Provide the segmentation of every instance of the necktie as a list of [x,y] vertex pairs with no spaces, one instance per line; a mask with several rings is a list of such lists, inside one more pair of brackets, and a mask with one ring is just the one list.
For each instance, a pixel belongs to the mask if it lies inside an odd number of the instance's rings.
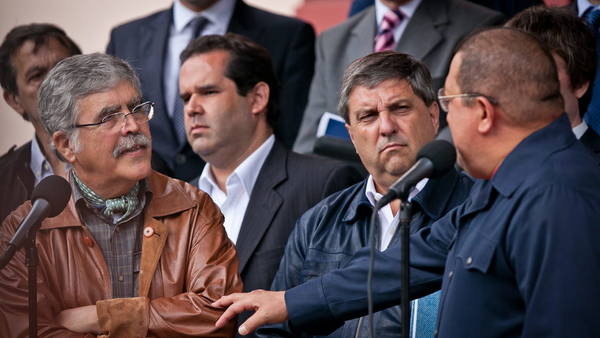
[[375,39],[375,43],[374,50],[376,52],[388,50],[392,50],[396,44],[393,33],[394,28],[399,25],[403,18],[403,14],[398,10],[391,10],[386,12],[380,24],[379,31]]
[[[585,118],[588,125],[598,133],[600,133],[600,67],[597,67],[595,79],[593,84],[591,101],[588,106]],[[589,8],[584,15],[584,18],[591,27],[596,38],[596,44],[597,60],[600,60],[600,8]]]
[[[173,116],[173,124],[179,144],[180,149],[187,143],[184,122],[183,102],[177,95],[175,101],[175,108]],[[200,36],[205,26],[208,24],[209,20],[201,16],[198,16],[189,22],[188,24],[192,29],[193,34],[190,42],[194,40]],[[177,78],[176,88],[180,87],[178,86],[179,79]]]

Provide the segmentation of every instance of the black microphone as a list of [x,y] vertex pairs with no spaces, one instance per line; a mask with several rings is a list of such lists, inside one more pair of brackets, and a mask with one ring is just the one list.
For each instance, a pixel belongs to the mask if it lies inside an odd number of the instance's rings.
[[43,179],[34,189],[31,197],[32,207],[28,214],[20,224],[7,246],[6,250],[0,261],[0,269],[4,267],[10,260],[16,251],[22,247],[29,233],[39,225],[41,221],[48,217],[55,217],[63,211],[71,195],[71,188],[68,182],[62,177],[56,175],[52,175]]
[[444,174],[453,167],[456,159],[456,153],[453,145],[447,141],[441,140],[436,140],[427,144],[421,149],[417,155],[417,160],[415,164],[390,187],[389,192],[378,201],[376,208],[379,209],[397,198],[404,200],[408,197],[411,189],[420,181],[425,178],[432,178],[440,176]]

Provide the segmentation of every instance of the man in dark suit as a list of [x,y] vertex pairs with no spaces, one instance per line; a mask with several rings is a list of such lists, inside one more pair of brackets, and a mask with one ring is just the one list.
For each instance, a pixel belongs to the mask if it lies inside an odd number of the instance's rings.
[[235,33],[245,36],[265,47],[272,55],[276,73],[281,82],[281,101],[286,103],[275,131],[284,145],[291,147],[296,137],[308,95],[308,90],[314,67],[314,31],[310,25],[299,20],[274,14],[249,6],[240,0],[175,0],[171,8],[125,24],[113,29],[106,52],[127,60],[138,72],[142,85],[143,96],[156,103],[156,113],[150,124],[153,136],[153,148],[169,163],[177,178],[188,180],[196,176],[201,172],[204,162],[194,153],[185,140],[181,110],[177,89],[177,79],[179,68],[179,54],[191,39],[199,35]]
[[277,94],[276,77],[272,70],[271,60],[267,50],[239,35],[229,33],[224,36],[220,35],[204,36],[192,42],[181,54],[180,93],[184,103],[186,134],[191,147],[207,164],[199,178],[191,182],[209,194],[225,216],[225,228],[229,237],[236,245],[240,261],[240,272],[246,291],[269,287],[283,253],[288,236],[297,218],[306,210],[330,194],[362,179],[352,167],[332,160],[311,157],[290,152],[273,134],[272,121],[276,119]]
[[64,58],[81,53],[80,49],[66,34],[61,28],[48,24],[31,24],[14,27],[6,36],[0,47],[0,84],[3,90],[3,97],[7,104],[33,125],[35,132],[34,138],[19,148],[13,147],[0,158],[0,221],[19,205],[29,199],[34,186],[43,178],[54,173],[61,174],[64,170],[64,165],[56,156],[50,145],[51,141],[50,137],[44,128],[39,117],[37,92],[48,71]]
[[[376,0],[375,5],[355,15],[344,22],[322,33],[317,40],[315,74],[311,86],[309,98],[294,150],[303,153],[309,153],[313,151],[319,120],[324,112],[336,113],[336,109],[341,85],[340,81],[345,68],[354,60],[376,51],[391,49],[414,56],[425,64],[432,74],[434,87],[438,88],[446,75],[451,55],[455,45],[461,38],[476,28],[498,24],[503,20],[501,13],[461,0]],[[382,49],[378,49],[374,42],[389,35],[394,38]],[[387,13],[394,13],[396,19],[386,19]],[[390,28],[389,22],[396,22]]]
[[507,22],[506,26],[515,28],[534,35],[550,49],[558,70],[560,88],[565,107],[565,111],[570,120],[571,126],[577,138],[596,154],[600,156],[600,137],[582,118],[590,98],[596,66],[596,57],[594,36],[582,20],[565,9],[539,7],[530,8],[518,14]]

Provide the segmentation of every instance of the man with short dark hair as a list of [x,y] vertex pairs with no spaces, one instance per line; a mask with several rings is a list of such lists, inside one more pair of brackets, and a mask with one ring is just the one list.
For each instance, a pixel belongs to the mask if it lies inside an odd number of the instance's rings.
[[311,25],[298,19],[276,14],[248,5],[242,0],[174,0],[172,7],[119,26],[112,30],[106,52],[124,59],[131,63],[141,78],[143,96],[156,103],[156,117],[150,124],[153,135],[154,148],[169,164],[173,170],[174,177],[188,181],[201,173],[204,163],[188,145],[184,129],[182,104],[178,95],[178,77],[180,66],[179,57],[182,50],[196,37],[230,32],[242,35],[265,47],[272,54],[274,70],[281,84],[280,97],[285,104],[280,111],[281,119],[275,127],[275,133],[286,147],[291,148],[298,132],[307,98],[314,67],[314,31]]
[[[238,264],[235,249],[224,232],[222,215],[207,195],[188,184],[154,172],[151,167],[151,138],[148,123],[154,113],[153,102],[143,102],[136,73],[126,62],[108,55],[98,53],[70,57],[55,65],[41,85],[39,95],[40,119],[61,158],[69,164],[67,175],[73,193],[65,210],[57,216],[43,221],[37,233],[38,265],[38,337],[79,336],[142,337],[153,336],[176,337],[185,336],[220,337],[233,335],[234,325],[218,329],[212,324],[223,311],[210,306],[211,302],[230,292],[241,291],[242,286],[237,271]],[[27,267],[22,249],[0,273],[0,332],[9,337],[22,337],[27,330]],[[10,238],[31,209],[31,203],[27,201],[5,219],[0,232],[0,247],[5,247]]]
[[583,21],[566,9],[552,8],[537,6],[523,11],[507,22],[506,26],[515,28],[534,35],[539,39],[549,48],[556,63],[559,78],[561,93],[565,106],[565,111],[570,120],[573,131],[578,139],[596,154],[600,154],[600,136],[584,121],[583,116],[590,101],[596,65],[595,39],[592,33]]
[[181,54],[180,94],[184,104],[185,121],[188,140],[193,150],[207,163],[200,176],[191,183],[209,194],[225,215],[225,228],[230,239],[235,243],[240,261],[240,272],[246,291],[269,288],[284,250],[285,244],[297,218],[305,211],[325,197],[358,181],[361,177],[354,168],[340,162],[297,154],[289,151],[273,133],[273,123],[277,118],[278,92],[270,55],[266,49],[239,35],[229,33],[225,35],[210,35],[199,38],[191,43]]
[[[353,254],[369,242],[370,220],[370,211],[392,184],[408,171],[415,162],[417,152],[427,143],[434,139],[438,126],[439,110],[430,75],[425,65],[409,55],[389,51],[371,54],[357,60],[350,65],[344,74],[340,101],[338,110],[344,118],[353,143],[365,167],[370,174],[369,178],[360,183],[330,196],[305,213],[298,221],[287,244],[286,251],[272,286],[272,290],[285,290],[344,265]],[[411,234],[427,227],[462,202],[468,194],[471,184],[470,178],[451,170],[440,178],[422,180],[411,193],[409,198],[413,203],[413,218],[410,225]],[[435,293],[414,302],[412,320],[420,337],[432,336],[440,294]],[[379,210],[379,249],[383,250],[399,241],[399,200]],[[377,337],[400,336],[402,331],[400,306],[396,306],[374,314],[374,323]],[[363,337],[369,335],[366,317],[346,322],[328,337]],[[259,329],[259,335],[266,337],[307,335],[287,325],[279,324]]]
[[[565,114],[555,64],[550,52],[534,36],[509,28],[497,28],[479,32],[469,37],[461,44],[452,60],[445,84],[438,97],[441,107],[448,111],[448,122],[458,154],[458,162],[476,181],[467,200],[431,226],[411,236],[411,299],[429,290],[442,279],[442,291],[437,327],[437,337],[567,337],[600,337],[600,325],[596,319],[600,309],[600,275],[593,267],[600,266],[598,219],[600,215],[600,177],[597,159],[573,135],[568,118]],[[367,297],[364,284],[368,270],[369,252],[362,248],[345,267],[285,291],[271,292],[264,291],[226,296],[213,305],[230,307],[217,323],[218,328],[242,309],[251,309],[257,312],[239,327],[241,332],[250,332],[260,325],[289,319],[293,327],[324,335],[340,326],[344,320],[367,312]],[[400,244],[375,255],[373,298],[376,310],[400,303]]]
[[79,48],[59,27],[49,24],[28,24],[13,28],[6,36],[0,47],[0,84],[3,90],[3,96],[8,105],[33,125],[35,134],[32,140],[20,147],[13,146],[9,151],[0,158],[0,218],[0,222],[20,204],[29,199],[34,186],[45,177],[52,174],[62,174],[64,170],[64,164],[58,160],[50,146],[50,137],[44,129],[39,116],[37,93],[40,85],[49,70],[59,61],[69,56],[82,53]]

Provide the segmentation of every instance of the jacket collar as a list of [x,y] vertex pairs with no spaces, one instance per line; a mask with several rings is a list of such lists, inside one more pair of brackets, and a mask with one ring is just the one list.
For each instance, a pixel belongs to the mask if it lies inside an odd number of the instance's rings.
[[571,145],[577,141],[572,131],[566,113],[562,116],[546,126],[534,132],[528,136],[515,147],[503,161],[495,175],[491,180],[493,187],[504,196],[509,196],[519,187],[529,174],[538,171],[539,168],[543,166],[546,159],[554,153]]
[[[146,216],[154,218],[175,214],[193,207],[195,202],[184,191],[183,186],[163,175],[153,171],[147,179],[148,185],[148,190],[153,194],[148,205],[145,210]],[[59,216],[47,219],[41,223],[41,230],[79,226],[83,226],[78,214],[73,196],[72,196],[67,206]]]
[[[426,215],[432,219],[437,219],[442,216],[450,199],[458,180],[459,174],[453,169],[446,174],[438,178],[430,179],[421,192],[420,192],[413,198],[412,202],[417,204],[423,211]],[[344,217],[343,221],[347,223],[352,223],[361,218],[368,217],[372,211],[373,206],[364,193],[367,183],[367,179],[353,187],[355,196],[348,207],[348,211]]]

